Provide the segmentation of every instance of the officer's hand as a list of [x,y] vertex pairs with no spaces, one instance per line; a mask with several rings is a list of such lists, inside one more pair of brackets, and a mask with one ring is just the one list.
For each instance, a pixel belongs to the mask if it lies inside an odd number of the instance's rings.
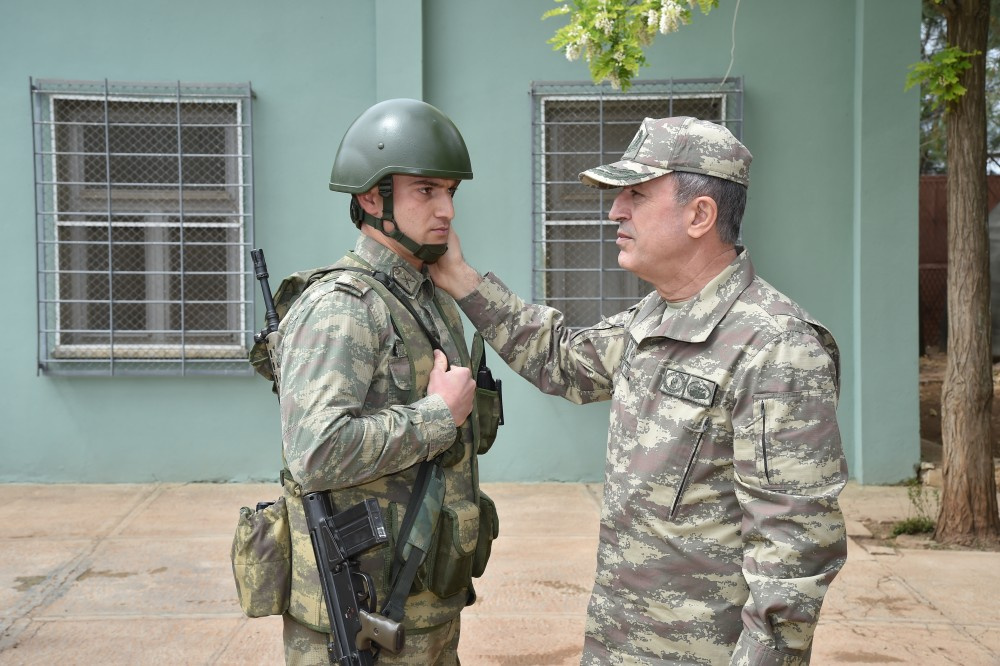
[[434,350],[434,366],[429,376],[428,395],[436,394],[442,397],[450,410],[456,425],[463,425],[472,410],[476,386],[469,368],[453,366],[448,370],[448,360],[444,353],[439,350]]
[[428,266],[431,278],[434,283],[453,297],[459,299],[471,293],[478,285],[482,278],[465,260],[462,251],[460,242],[453,225],[449,231],[448,250],[434,263]]

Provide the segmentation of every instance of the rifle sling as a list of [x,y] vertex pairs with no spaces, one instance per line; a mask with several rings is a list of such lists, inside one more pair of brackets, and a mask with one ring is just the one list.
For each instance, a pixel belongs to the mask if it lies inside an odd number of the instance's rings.
[[393,556],[391,589],[381,614],[400,623],[403,617],[405,602],[413,583],[417,570],[422,562],[426,553],[412,546],[409,556],[403,565],[399,565],[403,549],[408,540],[421,505],[428,491],[432,470],[435,466],[434,462],[424,460],[420,465],[414,488],[407,505],[405,514],[396,543],[396,551]]

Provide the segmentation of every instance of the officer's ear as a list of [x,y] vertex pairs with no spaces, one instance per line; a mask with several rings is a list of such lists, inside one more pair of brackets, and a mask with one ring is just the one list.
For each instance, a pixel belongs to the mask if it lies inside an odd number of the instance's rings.
[[702,237],[714,228],[718,215],[718,205],[712,197],[702,195],[694,198],[685,207],[689,221],[687,228],[688,236],[695,239]]

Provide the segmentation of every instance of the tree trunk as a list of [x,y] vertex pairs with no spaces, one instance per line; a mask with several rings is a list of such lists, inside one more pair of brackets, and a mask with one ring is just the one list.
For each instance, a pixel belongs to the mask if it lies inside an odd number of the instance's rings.
[[947,0],[942,4],[948,26],[948,43],[967,52],[977,52],[961,80],[968,91],[947,109],[948,225],[948,355],[942,395],[943,491],[935,539],[941,543],[971,545],[1000,540],[1000,529],[992,453],[991,408],[993,392],[991,346],[989,245],[987,219],[985,73],[990,0]]

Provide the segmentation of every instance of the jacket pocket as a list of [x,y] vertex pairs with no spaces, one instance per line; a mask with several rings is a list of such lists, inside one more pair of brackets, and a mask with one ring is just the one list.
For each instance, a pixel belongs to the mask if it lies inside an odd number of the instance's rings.
[[[621,490],[631,498],[627,510],[639,515],[654,515],[659,519],[669,521],[684,520],[684,498],[692,484],[702,482],[710,471],[699,462],[703,440],[710,436],[717,385],[712,381],[689,373],[667,362],[660,361],[654,368],[638,357],[632,366],[634,388],[622,400],[629,402],[612,414],[613,427],[622,428],[633,418],[635,422],[633,438],[621,437],[622,447],[610,450],[609,459],[624,470],[623,478],[649,481],[657,490],[653,495],[624,483]],[[624,446],[630,440],[634,440],[635,446]]]
[[412,389],[413,383],[411,373],[411,365],[406,346],[402,339],[397,337],[393,344],[389,364],[389,368],[393,383],[400,392],[408,393]]
[[843,460],[839,430],[836,419],[836,397],[833,391],[816,390],[784,393],[763,393],[754,395],[753,432],[757,478],[762,486],[775,490],[797,490],[840,482],[845,475],[846,467]]

